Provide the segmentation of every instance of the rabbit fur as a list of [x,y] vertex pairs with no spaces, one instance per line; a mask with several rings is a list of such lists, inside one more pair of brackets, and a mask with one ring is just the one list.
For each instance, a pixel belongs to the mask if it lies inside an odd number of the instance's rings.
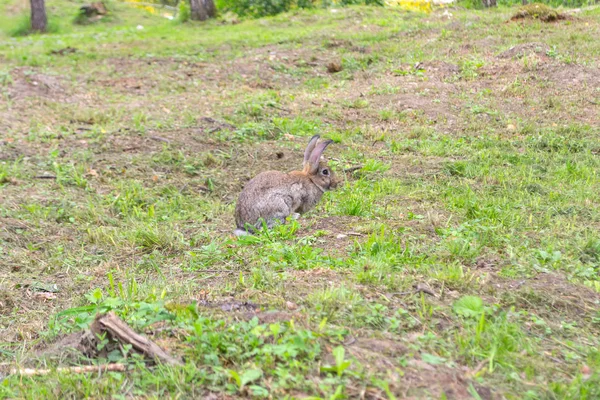
[[296,217],[312,209],[321,198],[324,192],[337,186],[337,182],[326,161],[321,160],[322,153],[333,140],[319,141],[320,135],[315,135],[310,140],[304,152],[303,170],[286,173],[278,171],[270,171],[262,172],[247,183],[240,194],[236,205],[235,212],[236,229],[234,233],[237,236],[245,235],[253,232],[262,226],[263,220],[270,229],[277,221],[284,223],[288,216]]

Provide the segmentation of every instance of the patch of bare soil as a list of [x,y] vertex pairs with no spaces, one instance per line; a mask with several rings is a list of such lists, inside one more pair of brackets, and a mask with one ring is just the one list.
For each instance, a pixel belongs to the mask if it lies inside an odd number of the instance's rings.
[[[535,115],[541,116],[551,108],[553,121],[574,121],[593,124],[597,119],[597,106],[594,102],[595,96],[595,88],[600,85],[600,68],[563,63],[545,54],[548,46],[535,42],[517,46],[502,53],[478,70],[480,77],[469,85],[478,88],[486,88],[497,94],[494,99],[494,108],[510,119],[517,117],[528,119]],[[535,89],[526,93],[513,86],[517,79]],[[537,121],[541,124],[548,124],[547,117]],[[557,106],[551,103],[560,97],[562,101]],[[519,58],[526,60],[521,62]]]
[[474,399],[469,390],[470,384],[474,387],[482,400],[490,400],[494,398],[492,390],[476,383],[472,382],[461,373],[448,367],[432,366],[419,360],[414,360],[419,362],[413,362],[410,369],[406,372],[403,378],[408,384],[400,382],[401,385],[408,386],[406,393],[409,399],[419,399],[421,395],[411,396],[411,392],[418,389],[439,398],[444,394],[447,399],[460,400]]
[[361,236],[357,232],[353,235],[349,228],[355,220],[357,219],[351,216],[329,216],[327,217],[315,218],[313,223],[306,229],[311,231],[320,230],[324,231],[327,235],[348,235],[350,232],[350,236]]
[[41,73],[35,71],[30,68],[23,67],[13,69],[10,74],[13,82],[8,87],[8,94],[11,99],[16,100],[31,97],[39,97],[57,100],[64,97],[66,93],[60,77]]
[[[20,158],[25,157],[29,157],[34,154],[26,147],[15,144],[11,138],[11,142],[0,140],[0,161],[14,161]],[[2,114],[0,114],[0,119],[2,118]]]
[[500,294],[505,293],[510,293],[518,298],[523,307],[530,307],[539,310],[539,306],[543,305],[562,312],[574,318],[588,317],[597,311],[600,301],[600,294],[593,290],[587,287],[569,282],[563,275],[551,273],[540,273],[535,278],[519,280],[501,278],[496,275],[492,274],[490,285]]
[[372,339],[362,338],[357,340],[348,346],[351,353],[356,357],[360,359],[361,357],[368,361],[368,355],[375,356],[383,355],[389,357],[397,357],[408,354],[409,350],[406,346],[398,342],[386,339]]
[[7,15],[9,15],[13,16],[25,14],[29,8],[29,3],[25,0],[19,0],[17,1],[11,2],[6,5],[4,9]]
[[[109,88],[113,91],[130,95],[144,96],[151,92],[161,91],[163,93],[170,93],[173,89],[177,92],[185,85],[193,84],[199,91],[203,88],[215,90],[220,64],[216,60],[213,68],[206,68],[208,64],[197,62],[190,62],[178,60],[171,58],[152,58],[148,59],[130,58],[114,58],[104,61],[104,67],[81,76],[78,83],[83,88],[88,87],[91,92],[99,86]],[[163,104],[169,104],[166,100]]]
[[530,43],[526,43],[514,46],[507,50],[502,52],[496,56],[499,58],[504,59],[521,58],[528,55],[532,53],[540,55],[545,55],[550,50],[549,46],[543,43],[537,42],[532,42]]
[[199,307],[213,308],[217,308],[221,310],[226,312],[239,311],[255,311],[261,308],[261,306],[252,302],[248,301],[237,301],[233,299],[228,300],[230,301],[223,301],[217,302],[215,301],[201,300],[197,303]]
[[[402,398],[413,399],[424,398],[425,394],[438,398],[443,394],[449,399],[472,399],[468,391],[469,386],[473,385],[482,399],[493,399],[493,394],[490,389],[471,382],[469,376],[471,372],[468,368],[451,368],[441,365],[432,365],[416,357],[412,359],[410,349],[403,344],[389,339],[374,339],[360,338],[350,343],[346,347],[349,353],[369,369],[388,373],[388,383],[391,390]],[[399,366],[398,357],[408,357],[408,365],[402,368],[403,374],[399,375],[395,372]]]
[[421,68],[425,69],[427,77],[431,79],[439,81],[443,81],[454,76],[460,72],[460,70],[458,66],[454,64],[442,61],[428,61],[420,64]]
[[[319,52],[306,49],[285,50],[279,47],[269,46],[251,52],[248,56],[238,58],[223,64],[219,72],[221,81],[228,81],[226,77],[239,76],[244,84],[256,89],[275,89],[299,85],[305,79],[306,75],[319,75],[325,62],[319,58]],[[293,73],[300,68],[302,73]],[[238,81],[233,84],[240,85]]]
[[549,63],[541,65],[538,71],[541,76],[551,81],[555,82],[558,86],[563,87],[576,86],[583,87],[587,86],[592,88],[596,88],[600,87],[600,68],[587,67],[575,64],[567,64]]
[[57,359],[61,364],[64,363],[81,361],[83,355],[88,351],[82,343],[82,336],[80,332],[76,332],[61,337],[52,343],[40,346],[33,352],[36,358]]
[[394,97],[395,102],[398,110],[403,111],[421,111],[433,121],[443,120],[451,117],[452,115],[449,109],[442,104],[433,102],[433,98],[415,95],[413,94],[407,94]]
[[144,85],[143,81],[136,77],[125,77],[123,78],[119,78],[107,80],[101,80],[96,83],[101,84],[99,85],[110,87],[119,90],[124,93],[131,94],[129,95],[136,93],[135,91],[141,91],[137,93],[143,93],[145,91],[141,90],[147,85]]
[[341,285],[345,278],[344,275],[347,272],[336,271],[316,265],[313,269],[305,270],[294,270],[286,271],[288,278],[284,283],[285,287],[284,291],[285,295],[285,300],[291,302],[299,306],[305,305],[310,306],[310,304],[306,304],[306,298],[316,290],[328,288]]

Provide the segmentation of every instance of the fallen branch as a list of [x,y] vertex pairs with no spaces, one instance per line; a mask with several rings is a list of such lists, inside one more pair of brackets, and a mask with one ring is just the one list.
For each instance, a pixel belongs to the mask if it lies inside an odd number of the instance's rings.
[[37,176],[34,176],[34,179],[56,179],[56,176],[52,175],[41,175]]
[[132,329],[113,312],[102,315],[98,315],[90,327],[91,332],[97,336],[107,333],[110,338],[120,344],[130,344],[132,348],[155,361],[159,361],[165,364],[176,365],[181,365],[182,363],[168,354],[156,344],[150,340],[138,334]]
[[[65,367],[57,368],[55,371],[59,373],[72,373],[76,374],[85,373],[105,372],[109,371],[114,372],[125,372],[126,370],[125,365],[121,364],[104,364],[102,365],[96,365],[72,367]],[[18,374],[22,376],[28,376],[47,375],[55,370],[49,369],[37,369],[25,368],[23,369],[12,369],[10,373],[13,375]]]

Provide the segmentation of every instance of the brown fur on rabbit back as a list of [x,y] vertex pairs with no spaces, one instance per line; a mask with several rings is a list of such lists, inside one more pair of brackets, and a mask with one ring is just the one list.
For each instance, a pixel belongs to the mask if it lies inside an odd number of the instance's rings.
[[302,171],[294,171],[288,174],[277,171],[267,171],[258,175],[247,183],[240,195],[236,206],[235,217],[237,228],[244,229],[246,224],[259,228],[262,217],[270,228],[277,220],[284,222],[285,218],[294,213],[305,213],[314,207],[322,196],[323,191],[312,182],[308,176],[304,175]]
[[305,150],[302,171],[293,171],[287,174],[277,171],[267,171],[258,175],[246,184],[239,196],[235,211],[236,235],[242,235],[253,231],[265,222],[270,229],[277,221],[284,223],[286,218],[295,213],[303,214],[313,208],[321,198],[324,192],[336,186],[337,182],[326,162],[321,160],[322,153],[332,141],[331,140],[319,142],[320,135],[313,135]]

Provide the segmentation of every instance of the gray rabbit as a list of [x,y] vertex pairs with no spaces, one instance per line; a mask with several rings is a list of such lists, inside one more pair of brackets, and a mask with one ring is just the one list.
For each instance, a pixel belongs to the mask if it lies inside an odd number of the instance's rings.
[[260,173],[246,184],[239,196],[235,211],[235,219],[237,228],[234,232],[236,236],[246,235],[261,227],[263,219],[269,229],[278,221],[285,223],[286,218],[291,215],[303,214],[313,208],[321,198],[324,192],[337,186],[337,182],[326,161],[321,160],[321,156],[328,145],[332,143],[332,140],[319,141],[320,135],[315,135],[310,139],[304,154],[303,170],[286,173],[278,171],[268,171]]

